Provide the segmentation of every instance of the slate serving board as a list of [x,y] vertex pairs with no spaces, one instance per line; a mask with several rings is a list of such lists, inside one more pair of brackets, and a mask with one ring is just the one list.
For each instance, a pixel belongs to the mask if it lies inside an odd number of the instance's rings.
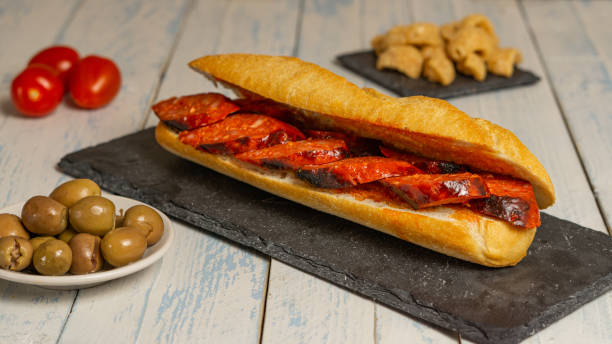
[[419,95],[445,99],[495,90],[532,84],[538,82],[541,78],[528,71],[516,68],[512,77],[508,78],[494,75],[489,73],[484,81],[480,82],[470,77],[457,72],[455,81],[447,86],[443,86],[437,83],[431,82],[423,78],[416,79],[412,79],[399,72],[392,70],[380,70],[376,69],[376,53],[372,50],[340,55],[337,58],[342,65],[348,69],[386,88],[403,97]]
[[279,260],[383,304],[451,330],[459,331],[463,337],[479,343],[515,343],[531,335],[612,288],[612,239],[607,235],[543,213],[541,226],[526,258],[516,267],[499,269],[487,268],[448,257],[342,219],[322,213],[275,196],[168,153],[155,142],[152,128],[70,154],[59,161],[59,168],[72,176],[91,178],[109,191],[151,204],[169,215],[269,255]]

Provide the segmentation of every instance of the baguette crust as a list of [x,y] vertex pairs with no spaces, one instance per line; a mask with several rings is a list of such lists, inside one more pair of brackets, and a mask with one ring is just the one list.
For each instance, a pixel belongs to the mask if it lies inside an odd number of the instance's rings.
[[368,200],[360,201],[347,194],[339,194],[321,189],[317,189],[289,174],[283,176],[244,163],[230,156],[215,155],[201,151],[180,142],[176,133],[160,121],[155,132],[157,142],[169,152],[276,195],[327,213],[344,218],[444,254],[490,267],[500,267],[514,265],[524,257],[533,239],[536,229],[520,229],[502,221],[479,215],[466,208],[442,206],[419,211],[391,207],[386,204]]
[[190,66],[208,77],[235,88],[239,88],[307,112],[330,126],[353,132],[360,136],[377,139],[397,148],[417,153],[430,158],[452,161],[484,170],[508,175],[529,181],[532,185],[540,208],[545,208],[553,204],[555,199],[554,188],[549,176],[539,161],[518,139],[512,132],[482,119],[472,118],[443,100],[420,96],[396,98],[361,89],[344,78],[316,65],[291,57],[268,56],[243,54],[206,56],[191,62]]

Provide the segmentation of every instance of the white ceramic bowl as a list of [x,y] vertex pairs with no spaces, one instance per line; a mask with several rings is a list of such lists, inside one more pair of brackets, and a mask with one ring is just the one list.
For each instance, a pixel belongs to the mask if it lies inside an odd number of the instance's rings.
[[[29,273],[11,271],[0,269],[0,279],[6,280],[18,283],[34,285],[45,288],[66,290],[88,288],[104,283],[111,280],[123,277],[141,270],[151,265],[157,261],[167,252],[170,247],[174,237],[174,230],[168,217],[157,209],[154,209],[159,213],[163,220],[164,226],[164,232],[162,237],[159,242],[147,249],[144,254],[143,258],[129,265],[109,270],[83,275],[45,276]],[[116,210],[122,209],[126,210],[132,206],[144,203],[128,198],[107,194],[102,195],[109,199],[115,204]],[[0,213],[10,213],[19,216],[25,201],[0,209]]]

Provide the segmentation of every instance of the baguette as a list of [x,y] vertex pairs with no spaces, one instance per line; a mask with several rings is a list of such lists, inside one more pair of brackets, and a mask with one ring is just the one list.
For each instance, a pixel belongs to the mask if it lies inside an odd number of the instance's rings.
[[[468,165],[476,169],[508,175],[528,181],[532,184],[538,205],[542,208],[554,203],[554,189],[545,169],[520,141],[509,131],[481,119],[473,119],[444,101],[425,97],[395,98],[386,96],[371,90],[363,90],[344,79],[322,68],[295,58],[237,54],[205,57],[191,62],[190,66],[216,82],[232,89],[240,96],[267,98],[291,107],[298,115],[320,127],[345,131],[364,137],[380,140],[386,145],[435,159],[447,160]],[[274,171],[245,163],[229,155],[211,154],[180,142],[178,134],[161,121],[156,128],[156,138],[160,145],[172,153],[269,192],[327,213],[341,217],[450,256],[487,266],[496,267],[515,265],[525,256],[537,228],[518,228],[504,221],[481,215],[465,207],[445,206],[413,210],[367,199],[359,200],[350,195],[313,187],[291,173]]]

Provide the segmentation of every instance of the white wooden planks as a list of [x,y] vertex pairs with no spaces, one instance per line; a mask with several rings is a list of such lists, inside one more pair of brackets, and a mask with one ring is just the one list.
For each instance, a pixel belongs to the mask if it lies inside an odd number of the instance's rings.
[[612,167],[612,137],[609,129],[612,125],[612,111],[610,107],[612,96],[612,30],[606,21],[612,14],[612,2],[565,2],[557,4],[526,2],[523,6],[539,47],[557,97],[594,191],[599,200],[599,205],[609,225],[612,221],[612,182],[609,171]]
[[[0,208],[18,202],[42,187],[51,185],[47,175],[42,174],[30,179],[18,177],[30,166],[21,159],[37,149],[31,141],[21,145],[15,142],[15,136],[22,134],[21,127],[28,126],[42,127],[46,124],[18,117],[10,101],[10,87],[12,79],[23,69],[32,55],[42,48],[52,43],[79,4],[79,1],[48,1],[43,3],[36,1],[1,1],[0,6],[0,42],[2,46],[0,52],[0,127]],[[60,292],[21,285],[0,280],[0,343],[45,342],[54,341],[60,333],[76,292]]]

